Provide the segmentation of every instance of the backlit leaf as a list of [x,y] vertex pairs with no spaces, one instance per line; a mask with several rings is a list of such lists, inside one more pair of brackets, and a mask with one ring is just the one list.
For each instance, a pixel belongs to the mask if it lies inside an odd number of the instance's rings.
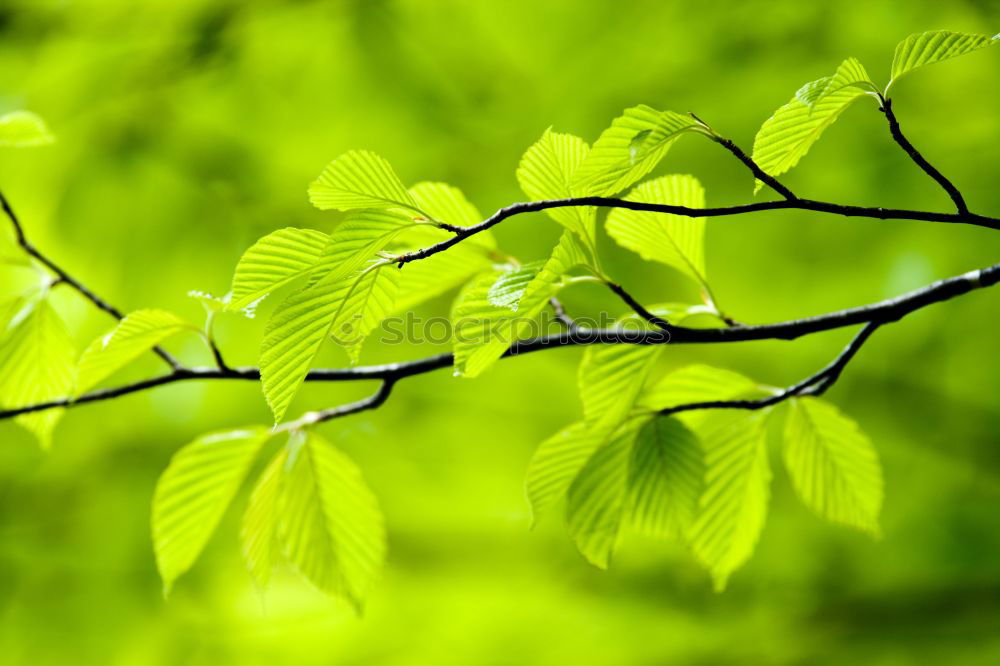
[[281,507],[280,505],[284,471],[287,461],[287,448],[283,447],[274,457],[262,473],[251,492],[241,525],[241,539],[242,551],[247,568],[259,588],[265,588],[270,579],[270,574],[280,555],[277,533]]
[[690,116],[668,111],[658,111],[646,105],[640,105],[625,110],[597,140],[576,172],[573,183],[573,191],[581,195],[612,196],[632,185],[651,171],[662,159],[674,141],[682,134],[688,132],[704,133],[703,127]]
[[[517,172],[517,178],[522,190],[532,200],[540,200],[570,198],[579,194],[573,187],[575,175],[591,149],[586,142],[574,135],[554,132],[549,127],[536,143],[529,148],[521,159]],[[592,207],[549,208],[546,213],[566,228],[575,233],[589,246],[594,246],[596,209]]]
[[[702,286],[707,285],[704,250],[705,219],[701,217],[689,217],[616,208],[609,213],[606,224],[609,235],[622,246],[635,252],[645,259],[666,264],[680,271]],[[705,204],[704,189],[695,177],[687,175],[669,175],[645,182],[636,187],[626,196],[625,200],[685,206],[691,208],[703,208]]]
[[329,240],[328,234],[309,229],[285,228],[271,233],[260,239],[243,254],[235,270],[227,310],[241,310],[249,307],[275,290],[313,271]]
[[1000,40],[1000,35],[992,36],[945,31],[930,31],[911,35],[896,46],[892,65],[890,86],[901,76],[919,67],[963,55],[991,45]]
[[[0,331],[0,407],[16,408],[68,397],[72,391],[76,361],[76,351],[72,340],[62,320],[46,299],[37,297],[29,300],[21,300],[17,311],[12,313],[5,331]],[[24,414],[15,418],[16,422],[34,434],[43,448],[50,447],[52,431],[65,410],[58,408]]]
[[671,417],[657,417],[640,430],[634,444],[630,466],[628,505],[630,524],[640,532],[654,537],[682,539],[697,515],[699,501],[703,491],[705,470],[704,455],[699,439],[678,419]]
[[402,208],[421,213],[414,199],[403,185],[389,163],[383,158],[369,151],[352,151],[342,155],[329,164],[309,188],[310,201],[319,209],[349,210],[368,208]]
[[129,314],[110,332],[94,340],[83,353],[78,366],[75,393],[80,394],[88,390],[144,354],[168,338],[183,331],[192,331],[197,332],[197,328],[169,311],[148,309],[135,311]]
[[164,584],[165,594],[169,592],[175,580],[192,567],[242,483],[257,453],[270,436],[268,428],[255,428],[204,435],[177,451],[158,481],[153,501],[152,524],[154,548],[158,569]]
[[689,533],[690,544],[695,554],[711,573],[717,591],[724,589],[731,573],[748,560],[757,542],[766,518],[771,473],[769,468],[766,444],[765,414],[759,411],[749,412],[738,410],[714,410],[697,431],[705,451],[706,474],[704,491],[699,502],[699,515]]
[[371,585],[383,566],[385,555],[385,533],[382,516],[376,501],[355,464],[341,452],[314,433],[295,435],[307,439],[303,442],[294,444],[290,452],[282,492],[279,532],[285,556],[309,580],[325,593],[347,599],[359,610]]
[[45,145],[54,142],[54,137],[41,117],[31,112],[21,110],[0,115],[0,146],[28,147]]
[[861,432],[856,423],[846,417],[833,405],[812,396],[792,400],[785,427],[783,452],[785,463],[794,486],[804,503],[821,516],[835,522],[843,523],[873,534],[878,534],[878,519],[883,497],[883,478],[877,455],[869,439]]

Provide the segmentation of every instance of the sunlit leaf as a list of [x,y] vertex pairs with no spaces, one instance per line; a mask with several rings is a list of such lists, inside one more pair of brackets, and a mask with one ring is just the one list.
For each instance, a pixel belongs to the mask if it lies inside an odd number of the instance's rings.
[[[645,259],[666,264],[680,271],[702,286],[707,285],[704,250],[705,219],[701,217],[689,217],[616,208],[609,213],[606,224],[609,235],[622,246],[635,252]],[[626,196],[625,200],[685,206],[692,208],[703,208],[705,204],[704,189],[695,177],[687,175],[669,175],[645,182],[636,187]]]
[[[68,397],[72,391],[76,361],[76,351],[72,340],[62,320],[46,299],[37,297],[29,300],[19,300],[17,312],[12,312],[5,331],[0,331],[0,407],[17,408]],[[50,447],[52,431],[65,410],[58,408],[24,414],[16,418],[17,422],[35,435],[44,449]]]
[[639,429],[646,419],[638,418],[626,421],[603,443],[592,453],[571,483],[567,493],[566,515],[568,529],[579,550],[589,562],[600,568],[607,568],[610,557],[616,545],[621,527],[626,514],[630,462],[632,454],[632,447]]
[[833,521],[849,525],[873,534],[878,534],[878,519],[883,497],[883,477],[877,454],[869,439],[861,432],[856,423],[843,415],[832,405],[816,398],[805,397],[792,400],[784,432],[784,460],[793,484],[803,502],[821,516]]
[[265,397],[275,416],[276,421],[280,422],[307,373],[324,340],[330,336],[347,350],[352,359],[356,361],[362,343],[367,335],[392,309],[400,272],[395,268],[379,264],[338,280],[324,279],[291,295],[279,305],[266,325],[260,353],[261,381]]
[[[478,224],[484,219],[478,209],[469,201],[459,189],[448,184],[436,182],[420,182],[408,190],[421,209],[438,221],[453,225],[466,227]],[[461,244],[466,247],[473,246],[478,247],[482,252],[497,249],[496,241],[491,231],[487,229],[465,239]],[[451,236],[451,232],[445,232],[446,237]]]
[[279,546],[277,539],[277,528],[280,517],[280,506],[284,469],[287,463],[287,448],[283,447],[274,457],[262,473],[251,492],[243,518],[240,532],[242,551],[247,568],[259,588],[265,588],[270,579],[270,574],[280,555]]
[[[830,90],[836,76],[826,78],[823,92],[818,95],[812,105],[803,102],[798,94],[776,111],[762,126],[755,137],[752,158],[763,171],[772,176],[782,175],[796,165],[823,133],[853,101],[871,92],[867,86],[851,85]],[[815,82],[806,86],[812,92],[821,84]],[[755,191],[759,190],[763,183],[757,181]],[[802,96],[810,97],[811,93]]]
[[532,323],[554,294],[558,292],[562,276],[569,270],[585,260],[575,235],[565,231],[559,243],[540,271],[534,275],[520,295],[516,314],[508,307],[502,307],[492,304],[489,299],[490,291],[504,271],[492,271],[481,275],[466,286],[454,303],[452,311],[453,347],[456,374],[467,377],[476,377],[498,360],[513,342],[527,335],[540,333]]
[[368,209],[349,212],[339,226],[331,233],[309,284],[315,284],[321,280],[328,282],[338,281],[358,271],[375,258],[376,254],[405,232],[417,226],[413,219],[397,211]]
[[[735,372],[700,364],[694,364],[679,369],[669,374],[645,391],[638,402],[642,406],[657,410],[674,407],[685,404],[734,399],[759,392],[758,385],[750,379]],[[683,421],[690,427],[695,428],[712,413],[705,410],[695,410],[676,414]]]
[[54,142],[55,138],[51,133],[44,120],[39,116],[31,112],[21,110],[0,115],[0,146],[28,147],[45,145]]
[[167,594],[179,576],[188,571],[200,554],[246,476],[257,453],[270,436],[268,428],[256,427],[242,430],[223,432],[201,436],[178,451],[158,481],[153,501],[152,528],[157,565]]
[[706,468],[705,487],[699,503],[699,515],[689,534],[690,545],[695,554],[711,573],[717,590],[724,589],[730,575],[750,558],[765,522],[771,477],[766,446],[765,414],[759,411],[749,412],[738,410],[714,410],[697,431],[704,447]]
[[526,490],[528,499],[532,509],[533,521],[537,520],[550,506],[561,499],[580,470],[598,447],[607,440],[609,432],[593,428],[588,428],[586,422],[578,422],[564,428],[541,443],[536,450],[529,465],[526,480]]
[[911,35],[896,46],[892,65],[890,86],[900,77],[916,68],[966,54],[991,45],[1000,39],[1000,35],[992,36],[945,31],[930,31]]
[[352,151],[342,155],[329,164],[309,188],[310,201],[319,209],[350,210],[368,208],[387,208],[398,207],[421,213],[415,201],[403,185],[389,163],[383,158],[369,151]]
[[834,75],[806,84],[796,94],[797,98],[811,107],[827,95],[837,92],[845,88],[854,87],[868,91],[877,92],[877,88],[861,63],[856,58],[849,58],[841,63]]
[[490,304],[501,308],[506,308],[514,312],[517,311],[521,300],[528,287],[545,265],[545,260],[539,260],[515,267],[502,273],[489,289],[487,297]]
[[310,229],[284,228],[271,233],[260,239],[243,254],[235,270],[227,310],[241,310],[249,307],[275,290],[307,274],[314,269],[330,239],[327,234]]
[[[573,188],[574,178],[580,166],[586,158],[590,149],[587,143],[575,135],[553,132],[549,127],[536,143],[529,148],[521,159],[517,172],[517,178],[522,190],[532,200],[562,199],[572,197],[580,193]],[[592,246],[595,238],[596,209],[592,207],[567,207],[549,209],[544,211],[567,229],[575,233],[586,243]]]
[[169,311],[148,309],[131,312],[110,332],[96,339],[85,349],[78,366],[75,393],[79,394],[88,390],[172,336],[184,331],[198,331],[196,327]]
[[674,141],[685,132],[704,132],[703,128],[693,117],[669,111],[658,111],[646,105],[640,105],[625,110],[597,140],[576,172],[573,183],[573,191],[582,195],[611,196],[629,187],[651,171],[662,159]]
[[698,438],[678,419],[671,417],[657,417],[639,431],[634,444],[630,466],[628,503],[630,524],[640,532],[655,537],[682,538],[696,517],[700,498],[703,492],[705,471],[704,454]]
[[369,588],[383,566],[385,554],[385,533],[382,516],[376,501],[354,463],[341,452],[314,433],[308,433],[304,442],[293,443],[282,491],[282,502],[279,532],[285,555],[303,575],[325,593],[349,600],[357,609],[361,607]]

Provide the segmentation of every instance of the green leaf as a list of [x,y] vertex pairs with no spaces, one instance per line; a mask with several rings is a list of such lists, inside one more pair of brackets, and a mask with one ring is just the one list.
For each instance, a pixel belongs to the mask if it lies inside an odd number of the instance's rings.
[[[540,139],[525,152],[517,170],[517,178],[522,190],[532,200],[540,200],[570,198],[579,194],[573,187],[575,175],[591,149],[585,141],[573,135],[553,132],[550,128],[545,131]],[[592,247],[595,241],[596,207],[568,207],[548,209],[545,213],[569,230],[577,234],[584,243]]]
[[456,375],[474,378],[493,365],[513,343],[530,332],[534,320],[561,286],[560,280],[567,271],[585,261],[580,244],[575,239],[575,235],[568,231],[563,233],[559,243],[540,271],[531,279],[520,298],[516,315],[507,307],[499,307],[489,301],[489,292],[503,272],[493,271],[481,275],[468,284],[455,301],[452,311],[452,320],[454,332],[453,347]]
[[[68,397],[73,387],[76,352],[72,339],[60,317],[45,298],[41,297],[21,302],[21,306],[8,323],[6,331],[0,332],[0,407],[16,408]],[[53,429],[65,410],[58,408],[24,414],[15,418],[16,422],[36,436],[42,448],[49,448]]]
[[490,304],[500,308],[506,308],[513,312],[518,310],[520,301],[531,283],[546,264],[544,259],[515,267],[501,273],[488,291],[487,298]]
[[[752,157],[761,169],[772,176],[781,175],[795,166],[822,134],[856,98],[872,93],[868,86],[853,84],[837,87],[840,75],[847,77],[853,58],[845,62],[834,76],[826,78],[822,93],[815,95],[814,90],[822,85],[819,81],[808,84],[786,104],[778,109],[763,125],[755,137]],[[816,96],[811,106],[800,98],[811,99]],[[763,184],[757,180],[755,187],[755,193]]]
[[28,147],[46,145],[54,142],[55,138],[50,132],[44,120],[39,116],[31,112],[22,110],[8,113],[0,116],[0,146]]
[[697,436],[680,421],[672,417],[657,417],[640,430],[633,447],[629,481],[629,510],[630,524],[640,532],[653,537],[670,538],[682,538],[697,517],[698,503],[703,491],[705,470],[704,454]]
[[599,345],[587,347],[579,368],[578,383],[586,423],[593,424],[619,424],[631,410],[664,349],[666,345]]
[[353,462],[330,444],[310,432],[304,442],[293,443],[283,484],[281,518],[279,533],[286,557],[302,574],[322,591],[333,596],[346,598],[359,610],[372,583],[383,566],[385,555],[385,529],[377,502]]
[[87,347],[79,361],[75,391],[77,396],[88,390],[170,337],[184,331],[199,331],[196,327],[172,313],[162,310],[148,309],[131,312],[109,333],[96,339]]
[[262,385],[265,397],[275,416],[276,422],[280,422],[307,373],[325,338],[330,335],[347,350],[352,361],[356,361],[364,338],[392,309],[400,271],[379,262],[356,274],[337,280],[324,279],[291,295],[275,310],[265,328],[260,357]]
[[247,474],[257,453],[270,436],[270,430],[261,426],[242,430],[223,432],[201,436],[178,451],[158,481],[153,501],[152,518],[153,541],[157,564],[167,595],[178,577],[190,569],[208,541]]
[[567,492],[566,512],[568,529],[579,550],[589,562],[602,569],[607,568],[612,553],[615,548],[627,505],[629,470],[633,443],[639,429],[647,419],[635,418],[625,422],[591,455],[573,480]]
[[710,571],[717,591],[724,589],[731,573],[748,560],[757,542],[766,518],[771,476],[766,449],[766,414],[761,412],[746,412],[739,410],[714,410],[698,431],[704,448],[706,465],[705,488],[699,503],[699,515],[689,534],[690,545],[698,558]]
[[278,230],[261,238],[243,254],[235,270],[227,309],[231,311],[251,308],[259,301],[275,290],[313,271],[329,241],[329,235],[315,230],[290,227]]
[[849,58],[841,63],[834,75],[806,84],[795,94],[797,98],[811,107],[826,96],[850,87],[856,87],[863,90],[874,92],[878,92],[878,88],[871,80],[863,65],[855,58]]
[[[649,387],[640,398],[639,405],[654,410],[659,410],[690,403],[723,400],[730,400],[750,394],[761,393],[758,385],[750,379],[735,372],[700,364],[694,364],[679,369],[667,375],[657,383]],[[688,426],[696,429],[711,413],[705,409],[679,413],[675,416],[685,422]]]
[[784,431],[784,460],[794,487],[804,503],[821,516],[829,520],[851,526],[875,535],[879,533],[878,519],[883,497],[883,477],[877,454],[869,439],[862,433],[855,422],[847,418],[831,404],[813,397],[805,397],[792,400]]
[[330,235],[310,284],[315,284],[319,281],[334,282],[342,279],[358,271],[375,258],[377,253],[387,246],[396,238],[408,230],[420,226],[409,217],[396,211],[376,210],[350,211],[342,222]]
[[629,187],[650,172],[662,159],[674,141],[685,132],[705,133],[703,126],[690,116],[668,111],[658,111],[646,105],[640,105],[625,110],[599,138],[577,170],[573,183],[574,193],[599,196],[612,196]]
[[[705,217],[690,218],[677,215],[647,212],[616,208],[609,213],[606,224],[609,235],[620,245],[637,253],[646,260],[657,261],[677,269],[703,287],[707,287],[704,245]],[[701,208],[705,206],[704,189],[695,177],[687,175],[669,175],[645,182],[636,187],[626,196],[626,200]]]
[[287,464],[287,447],[283,447],[273,458],[260,476],[251,493],[243,518],[240,531],[242,550],[247,569],[260,589],[266,588],[271,572],[280,555],[277,533],[281,508],[280,502],[283,485],[284,469]]
[[351,151],[339,157],[329,164],[309,189],[310,201],[319,209],[350,210],[368,208],[403,208],[422,214],[415,201],[403,185],[389,163],[383,158],[369,151]]
[[609,433],[605,430],[591,428],[584,422],[577,422],[561,430],[541,443],[536,450],[529,464],[526,480],[526,493],[532,509],[533,523],[553,504],[563,497],[573,480],[597,448],[607,440]]
[[1000,39],[1000,35],[992,36],[945,31],[929,31],[911,35],[896,46],[891,71],[891,79],[887,91],[897,79],[916,68],[966,54],[991,45]]

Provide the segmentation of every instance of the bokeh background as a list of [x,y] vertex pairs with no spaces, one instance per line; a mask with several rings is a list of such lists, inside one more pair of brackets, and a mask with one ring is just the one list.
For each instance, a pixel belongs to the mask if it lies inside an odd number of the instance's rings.
[[[883,457],[888,490],[880,542],[821,522],[796,501],[777,463],[770,517],[756,555],[720,595],[681,546],[627,539],[609,572],[592,569],[576,554],[556,514],[531,531],[522,480],[533,446],[581,412],[574,388],[579,349],[563,349],[504,362],[478,381],[456,380],[445,371],[404,382],[384,409],[324,425],[324,433],[358,460],[382,502],[390,530],[389,565],[362,618],[285,571],[262,599],[239,560],[237,511],[226,520],[196,567],[164,601],[154,565],[148,523],[152,487],[173,451],[203,431],[270,421],[258,387],[250,383],[180,384],[68,412],[47,455],[11,423],[0,424],[0,663],[13,664],[947,664],[1000,664],[1000,420],[998,294],[993,289],[926,310],[879,332],[828,396],[863,425]],[[748,149],[758,126],[803,83],[830,73],[845,56],[856,56],[884,84],[895,43],[912,32],[943,28],[992,34],[1000,31],[1000,6],[990,1],[774,2],[359,0],[353,2],[6,0],[0,4],[0,113],[25,107],[46,117],[60,141],[49,147],[0,153],[0,181],[38,245],[122,308],[159,307],[201,318],[190,288],[223,293],[240,252],[260,235],[289,224],[329,230],[337,218],[309,207],[305,187],[333,157],[355,147],[386,155],[405,181],[440,180],[460,186],[485,213],[521,198],[513,173],[520,155],[549,125],[593,139],[623,108],[639,103],[696,113]],[[877,222],[784,211],[709,222],[708,268],[721,304],[737,319],[760,323],[860,304],[997,261],[1000,237],[988,230],[908,222]],[[974,209],[1000,214],[1000,50],[988,50],[909,75],[894,91],[896,113],[913,142],[962,188]],[[844,202],[947,210],[949,201],[892,143],[880,113],[865,99],[847,112],[785,181],[798,192]],[[794,342],[671,350],[667,366],[709,361],[782,386],[828,362],[850,334],[842,331]],[[660,170],[695,174],[705,183],[711,204],[740,203],[752,197],[749,175],[719,147],[693,138],[679,142]],[[648,303],[697,297],[680,275],[627,254],[603,239],[610,271]],[[504,248],[525,260],[543,257],[559,236],[556,224],[537,214],[513,219],[496,230]],[[262,321],[222,320],[218,332],[232,363],[253,364]],[[110,324],[71,293],[58,294],[81,346]],[[357,398],[371,386],[309,386],[292,412]],[[620,310],[601,290],[583,285],[564,297],[578,314]],[[417,358],[429,348],[368,346],[365,361]],[[196,339],[170,346],[192,362],[208,361]],[[120,379],[160,371],[154,357]],[[421,308],[424,315],[447,313],[447,298]],[[24,278],[4,267],[0,291]],[[344,365],[344,355],[330,349],[323,364]]]

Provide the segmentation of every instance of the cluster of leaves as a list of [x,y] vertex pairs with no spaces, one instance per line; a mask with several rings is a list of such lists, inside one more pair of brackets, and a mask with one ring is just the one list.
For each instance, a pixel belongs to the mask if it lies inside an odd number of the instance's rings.
[[[385,317],[457,288],[453,309],[455,375],[475,378],[493,365],[560,291],[583,279],[610,283],[597,252],[597,209],[585,206],[546,209],[564,232],[547,259],[522,263],[500,251],[488,229],[468,234],[446,250],[396,268],[406,254],[447,240],[482,221],[479,211],[453,186],[428,181],[406,188],[386,160],[370,152],[352,151],[331,162],[309,189],[310,201],[320,209],[342,211],[342,221],[330,232],[288,227],[263,236],[239,259],[229,291],[222,299],[195,293],[209,311],[208,324],[200,328],[167,311],[134,311],[77,357],[66,328],[47,300],[51,280],[0,309],[0,406],[15,407],[83,393],[173,335],[192,332],[211,342],[212,317],[228,311],[253,316],[258,303],[273,292],[292,287],[269,317],[260,351],[261,385],[276,422],[280,425],[323,345],[332,339],[357,363],[364,340]],[[783,417],[781,448],[791,482],[804,503],[824,518],[876,534],[883,492],[881,470],[872,445],[852,421],[818,397],[795,398],[778,408],[753,411],[703,410],[672,414],[670,408],[687,403],[765,395],[773,391],[739,374],[716,368],[692,365],[659,378],[653,375],[663,346],[589,347],[578,372],[584,417],[541,444],[529,468],[527,490],[535,516],[564,499],[568,529],[582,554],[595,565],[606,566],[624,527],[687,543],[721,589],[731,573],[749,558],[766,519],[770,480],[767,427]],[[178,451],[157,485],[152,519],[155,554],[166,588],[191,567],[268,442],[285,431],[288,435],[263,469],[251,493],[241,532],[247,567],[261,586],[282,556],[322,590],[360,605],[385,556],[384,526],[375,500],[351,460],[298,421],[274,428],[256,426],[201,437]],[[620,195],[626,200],[704,208],[705,191],[694,176],[673,174],[645,180],[682,134],[721,138],[694,116],[640,106],[626,109],[594,143],[549,129],[525,153],[517,170],[518,183],[531,200]],[[888,87],[880,90],[856,59],[846,59],[833,75],[806,84],[760,128],[752,158],[770,176],[788,172],[850,103],[866,95],[882,102],[890,85],[913,68],[983,48],[996,38],[935,31],[912,36],[897,46]],[[649,309],[667,321],[725,326],[709,285],[704,246],[705,220],[616,208],[606,217],[605,230],[620,246],[675,269],[698,285],[703,303],[669,303]],[[29,146],[50,139],[43,123],[28,113],[0,117],[0,143]],[[20,416],[18,421],[47,443],[60,412],[54,409]]]

